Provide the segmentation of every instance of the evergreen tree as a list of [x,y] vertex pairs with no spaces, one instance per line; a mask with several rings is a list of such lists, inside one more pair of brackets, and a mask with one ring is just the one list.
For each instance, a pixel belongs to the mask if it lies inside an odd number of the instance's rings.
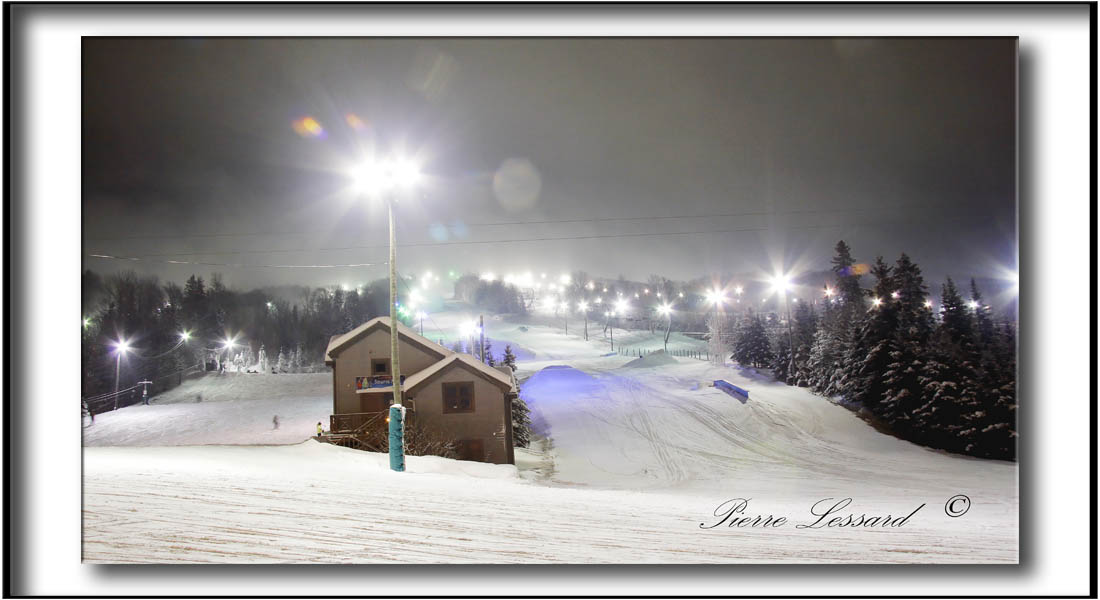
[[526,448],[530,446],[531,432],[530,410],[525,401],[518,394],[511,400],[511,413],[513,441],[515,447]]
[[891,361],[890,352],[896,326],[896,308],[892,300],[894,285],[890,266],[879,256],[872,268],[872,274],[876,279],[873,295],[872,307],[862,319],[853,344],[848,353],[849,371],[843,383],[843,390],[846,400],[856,402],[874,412],[882,399],[886,390],[883,376]]
[[891,303],[895,310],[897,327],[889,348],[890,363],[883,375],[885,388],[882,400],[878,407],[878,416],[902,434],[911,427],[911,415],[922,403],[922,391],[921,370],[933,323],[931,311],[926,303],[927,290],[918,266],[903,252],[894,267],[892,277],[895,289],[891,294]]
[[730,341],[729,342],[725,315],[722,311],[717,311],[708,317],[707,322],[707,330],[708,351],[712,361],[718,364],[724,364],[725,358],[728,353]]
[[749,309],[742,321],[734,346],[734,358],[740,365],[761,368],[768,366],[773,358],[770,343],[762,317],[758,314]]
[[496,362],[492,354],[491,349],[491,342],[489,338],[485,338],[485,363],[491,367],[496,365]]
[[795,372],[788,377],[789,383],[802,387],[809,387],[813,378],[809,363],[816,330],[818,325],[817,316],[809,302],[796,302],[793,318],[792,331],[795,346],[794,365]]
[[287,366],[287,356],[282,347],[281,347],[277,358],[276,367],[276,372],[281,373],[286,372]]
[[991,349],[994,342],[994,326],[991,314],[991,308],[984,303],[981,295],[974,278],[971,278],[971,301],[974,305],[973,309],[975,317],[975,325],[977,337],[976,340],[982,349]]
[[792,373],[789,372],[790,362],[790,347],[787,332],[784,330],[776,335],[773,345],[774,350],[771,354],[771,358],[769,366],[772,370],[774,378],[779,381],[790,384],[792,381]]
[[502,364],[508,366],[514,372],[516,369],[516,358],[512,351],[510,345],[506,345],[503,356],[502,360]]

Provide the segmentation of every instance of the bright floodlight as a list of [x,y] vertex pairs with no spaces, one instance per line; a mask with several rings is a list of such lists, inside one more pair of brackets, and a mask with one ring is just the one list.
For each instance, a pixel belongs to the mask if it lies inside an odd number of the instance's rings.
[[933,304],[931,300],[926,300],[924,304],[925,307],[928,308],[932,308],[933,306]]
[[588,303],[584,301],[582,301],[578,303],[578,310],[582,312],[586,312],[588,308]]
[[586,286],[588,290],[593,290],[594,288],[594,283],[590,281]]
[[481,275],[480,278],[485,281],[489,282],[493,282],[496,278],[495,274],[491,272],[486,272]]
[[180,333],[180,337],[183,342],[186,342],[190,340],[191,335],[189,331],[184,331]]
[[791,286],[789,275],[780,274],[776,274],[772,279],[773,292],[787,292]]
[[726,302],[726,298],[723,292],[716,288],[715,289],[709,290],[706,294],[706,299],[708,304],[713,304],[717,306],[722,304]]
[[224,343],[225,344],[225,348],[231,350],[235,345],[235,339],[226,339]]
[[562,284],[567,285],[571,284],[572,282],[571,276],[568,275],[568,274],[564,274],[560,276],[559,280]]
[[478,324],[474,321],[468,321],[460,324],[460,332],[463,337],[469,337],[477,333],[479,330]]
[[825,290],[824,295],[827,297],[831,297],[834,293],[833,289],[826,287]]
[[978,308],[978,304],[977,302],[972,300],[968,304],[968,306],[972,309],[976,309]]
[[615,305],[615,310],[620,313],[624,313],[629,309],[629,304],[627,300],[623,299],[619,299]]
[[872,301],[872,306],[877,307],[881,305],[882,301],[880,298],[873,298]]
[[734,291],[735,291],[736,294],[740,296],[743,292],[743,287],[741,286],[736,286]]
[[119,340],[114,343],[116,350],[119,354],[124,354],[130,350],[130,346],[128,340]]
[[83,321],[83,325],[86,329],[91,324],[91,320],[88,318],[84,318]]
[[594,303],[598,305],[602,303],[602,297],[597,297]]
[[356,189],[361,192],[378,192],[400,187],[408,187],[415,184],[420,176],[419,168],[412,160],[402,159],[387,161],[372,161],[359,166],[352,174],[354,178]]
[[667,316],[672,312],[672,305],[667,303],[660,305],[657,310],[661,314]]
[[679,292],[679,297],[684,297],[684,293],[683,292]]
[[427,313],[423,311],[418,311],[416,315],[418,319],[422,320],[427,317]]
[[894,299],[898,299],[900,296],[900,292],[896,291],[895,291],[891,293],[891,297]]

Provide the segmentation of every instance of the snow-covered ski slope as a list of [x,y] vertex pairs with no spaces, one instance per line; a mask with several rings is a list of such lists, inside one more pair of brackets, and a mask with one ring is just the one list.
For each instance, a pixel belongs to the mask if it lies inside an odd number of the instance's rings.
[[[850,412],[804,390],[777,384],[760,374],[685,358],[608,356],[608,345],[591,321],[587,343],[571,321],[569,337],[558,327],[509,320],[485,319],[495,355],[509,342],[521,359],[519,374],[535,425],[548,437],[517,456],[518,468],[410,456],[408,474],[390,473],[384,457],[306,441],[321,412],[327,418],[331,380],[322,375],[235,375],[239,383],[192,383],[206,389],[243,385],[261,390],[232,392],[222,401],[187,402],[186,386],[160,404],[101,415],[84,433],[98,446],[187,444],[294,444],[285,446],[85,448],[85,560],[97,562],[165,561],[272,562],[1015,562],[1018,555],[1016,465],[938,453],[878,432]],[[926,504],[904,528],[794,528],[795,523],[813,523],[810,506],[826,497],[853,499],[845,513],[900,516]],[[786,516],[792,523],[779,529],[699,528],[717,521],[713,511],[721,502],[738,497],[750,499],[746,515]],[[240,417],[208,419],[204,433],[176,434],[152,409],[186,408],[197,419],[236,403]],[[434,315],[424,334],[450,344],[459,324],[475,315],[453,312]],[[616,338],[636,347],[660,348],[661,333],[616,331]],[[969,513],[957,518],[946,516],[945,501],[959,493],[973,500]],[[709,386],[720,377],[751,391],[746,402]],[[291,414],[289,407],[304,407],[292,436],[289,417],[283,418],[279,433],[271,431],[272,412]],[[678,348],[701,347],[701,341],[673,336]],[[389,510],[399,498],[406,510]]]

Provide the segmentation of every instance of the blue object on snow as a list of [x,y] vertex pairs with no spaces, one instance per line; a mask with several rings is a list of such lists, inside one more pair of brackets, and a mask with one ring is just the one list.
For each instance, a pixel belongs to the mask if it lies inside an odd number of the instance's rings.
[[727,381],[719,379],[714,381],[714,386],[731,395],[738,395],[742,396],[747,400],[749,396],[749,392],[746,390]]

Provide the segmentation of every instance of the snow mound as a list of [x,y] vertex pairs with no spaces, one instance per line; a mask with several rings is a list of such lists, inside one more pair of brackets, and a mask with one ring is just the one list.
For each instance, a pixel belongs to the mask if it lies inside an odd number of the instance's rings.
[[659,350],[626,363],[623,367],[632,368],[646,368],[664,366],[676,364],[680,361],[661,350]]

